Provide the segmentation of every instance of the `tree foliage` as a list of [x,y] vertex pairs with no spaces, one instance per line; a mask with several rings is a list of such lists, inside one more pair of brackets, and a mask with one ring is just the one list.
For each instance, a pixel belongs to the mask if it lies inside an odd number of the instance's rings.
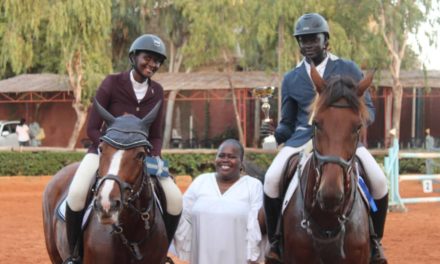
[[[137,36],[147,33],[158,34],[167,44],[168,59],[162,69],[170,72],[195,71],[204,68],[229,71],[234,69],[275,71],[282,74],[296,65],[302,59],[293,34],[295,21],[304,13],[318,12],[328,20],[330,27],[330,47],[332,52],[339,56],[354,60],[363,68],[386,68],[394,64],[394,70],[416,68],[420,66],[415,51],[405,49],[396,65],[396,53],[406,42],[409,33],[416,34],[421,28],[422,23],[440,26],[440,16],[429,16],[440,9],[438,0],[361,0],[311,0],[307,1],[273,0],[258,1],[246,0],[106,0],[36,0],[30,1],[0,0],[0,76],[5,77],[30,72],[52,72],[69,75],[72,87],[78,87],[76,96],[78,111],[84,111],[104,75],[113,71],[122,71],[128,68],[127,54],[130,45]],[[431,32],[425,32],[434,46],[438,29]]]

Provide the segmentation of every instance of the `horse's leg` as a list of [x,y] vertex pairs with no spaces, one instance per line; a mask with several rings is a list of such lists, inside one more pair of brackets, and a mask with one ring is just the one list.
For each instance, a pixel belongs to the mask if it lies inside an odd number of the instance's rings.
[[63,253],[67,248],[66,240],[65,237],[64,224],[57,220],[55,209],[66,192],[69,183],[76,169],[78,164],[72,164],[65,167],[54,175],[45,188],[43,195],[43,224],[47,251],[52,263],[61,263],[63,260]]
[[52,263],[60,263],[63,261],[57,249],[56,241],[55,236],[54,216],[54,203],[55,199],[53,199],[53,192],[51,192],[52,188],[50,188],[50,182],[44,191],[43,198],[43,223],[45,239],[46,248],[50,259]]

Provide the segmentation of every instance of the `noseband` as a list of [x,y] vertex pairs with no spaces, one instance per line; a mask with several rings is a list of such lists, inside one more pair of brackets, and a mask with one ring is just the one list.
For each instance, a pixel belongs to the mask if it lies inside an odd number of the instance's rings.
[[[98,179],[96,186],[93,190],[94,196],[96,197],[101,186],[107,180],[112,180],[116,182],[120,189],[122,206],[118,209],[129,208],[136,212],[144,223],[144,228],[148,233],[140,241],[134,242],[129,241],[123,232],[123,224],[112,224],[113,229],[112,234],[118,234],[122,242],[130,251],[133,256],[138,260],[142,260],[144,256],[140,253],[139,246],[148,239],[150,232],[148,232],[154,224],[154,212],[155,208],[154,193],[154,185],[149,175],[142,170],[141,175],[141,180],[139,184],[135,183],[135,185],[140,185],[136,191],[133,185],[122,180],[117,175],[109,174],[99,179],[99,170],[98,173]],[[139,208],[134,204],[140,197],[145,187],[147,187],[147,192],[151,194],[147,207],[145,209]],[[128,196],[125,200],[125,193],[128,192]]]
[[[109,174],[103,177],[100,177],[98,171],[98,180],[96,184],[96,188],[94,190],[94,196],[96,197],[98,191],[103,184],[106,180],[112,180],[116,182],[121,192],[121,201],[124,206],[127,206],[131,204],[139,198],[141,193],[146,185],[147,185],[147,177],[145,173],[141,173],[141,182],[139,188],[138,187],[136,192],[135,189],[132,184],[126,182],[120,179],[118,175]],[[128,192],[129,194],[127,199],[125,199],[125,193]]]

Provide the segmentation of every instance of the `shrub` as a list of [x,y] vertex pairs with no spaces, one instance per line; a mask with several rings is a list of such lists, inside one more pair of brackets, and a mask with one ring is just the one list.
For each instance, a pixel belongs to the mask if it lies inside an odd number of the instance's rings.
[[[86,153],[78,152],[52,152],[48,151],[34,152],[8,152],[4,151],[0,153],[0,175],[14,176],[21,175],[53,175],[62,168],[67,165],[74,162],[80,161]],[[191,175],[193,178],[205,172],[216,171],[213,162],[215,158],[215,154],[184,153],[186,154],[164,153],[163,158],[169,161],[171,174],[176,175]],[[273,154],[249,153],[246,158],[257,165],[263,170],[266,170],[274,156]]]

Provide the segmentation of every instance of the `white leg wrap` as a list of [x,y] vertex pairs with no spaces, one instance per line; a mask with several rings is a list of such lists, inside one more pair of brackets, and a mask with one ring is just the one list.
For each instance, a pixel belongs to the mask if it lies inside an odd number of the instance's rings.
[[87,153],[84,157],[79,166],[70,185],[67,198],[67,202],[70,208],[74,211],[81,211],[85,206],[87,195],[92,183],[94,177],[99,165],[99,155],[92,153]]
[[358,156],[362,163],[364,167],[365,172],[367,176],[370,181],[372,190],[370,190],[373,197],[376,200],[383,198],[388,192],[387,181],[386,177],[383,171],[369,151],[364,147],[359,147],[356,151],[356,155]]
[[182,194],[180,190],[171,178],[172,177],[158,177],[160,183],[164,191],[166,197],[167,205],[167,213],[171,215],[179,215],[182,211]]
[[281,149],[272,162],[265,175],[264,186],[264,193],[271,198],[279,198],[279,186],[284,169],[287,161],[290,156],[301,151],[306,148],[308,144],[306,143],[305,145],[298,147],[293,147],[285,146]]

